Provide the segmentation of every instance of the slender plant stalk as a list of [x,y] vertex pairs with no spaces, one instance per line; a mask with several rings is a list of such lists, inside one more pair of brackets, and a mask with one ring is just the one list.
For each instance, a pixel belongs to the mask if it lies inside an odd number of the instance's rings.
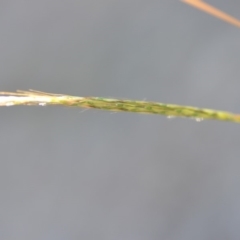
[[239,20],[224,12],[209,4],[202,0],[181,0],[181,1],[194,7],[211,15],[228,23],[233,25],[237,27],[240,27],[240,20]]
[[69,107],[71,106],[85,108],[92,108],[111,111],[117,112],[118,111],[138,113],[156,114],[160,114],[169,117],[186,117],[195,119],[198,121],[205,119],[210,119],[224,121],[228,121],[233,122],[240,123],[240,115],[222,111],[185,106],[171,104],[167,104],[155,102],[142,101],[126,100],[116,99],[97,97],[84,97],[72,96],[60,94],[54,94],[31,90],[27,91],[20,91],[14,92],[0,92],[0,106],[32,105],[40,106],[57,105]]
[[[18,90],[17,92],[0,92],[0,106],[32,105],[42,106],[49,105],[53,105],[72,106],[84,108],[92,108],[117,112],[117,111],[132,112],[137,113],[160,114],[169,117],[186,117],[195,119],[198,121],[205,119],[210,119],[240,123],[240,114],[235,114],[233,113],[215,110],[170,104],[166,104],[157,102],[126,100],[95,97],[81,97],[58,94],[47,93],[33,90],[23,91]],[[180,0],[183,2],[191,5],[225,21],[236,26],[240,27],[240,21],[206,3],[202,0]]]

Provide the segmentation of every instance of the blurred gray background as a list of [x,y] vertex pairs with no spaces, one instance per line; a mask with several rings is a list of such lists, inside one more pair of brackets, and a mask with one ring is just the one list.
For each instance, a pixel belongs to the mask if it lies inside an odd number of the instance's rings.
[[[162,116],[125,113],[113,113],[96,110],[83,111],[78,108],[50,107],[22,107],[1,108],[0,165],[0,240],[75,240],[80,239],[127,240],[160,239],[173,240],[240,239],[239,225],[240,219],[240,130],[239,125],[225,122],[209,121],[198,122],[187,119],[168,119]],[[15,0],[2,0],[0,6],[0,90],[7,91],[34,89],[42,91],[83,96],[95,96],[151,100],[240,112],[240,29],[228,24],[176,0],[157,1],[67,0],[43,0],[39,1]],[[240,19],[240,1],[208,0],[211,4]]]

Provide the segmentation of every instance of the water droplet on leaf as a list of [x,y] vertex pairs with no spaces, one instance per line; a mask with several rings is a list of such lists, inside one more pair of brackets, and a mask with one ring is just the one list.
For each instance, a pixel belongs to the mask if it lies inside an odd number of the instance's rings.
[[196,121],[199,122],[203,121],[205,119],[201,118],[195,118]]

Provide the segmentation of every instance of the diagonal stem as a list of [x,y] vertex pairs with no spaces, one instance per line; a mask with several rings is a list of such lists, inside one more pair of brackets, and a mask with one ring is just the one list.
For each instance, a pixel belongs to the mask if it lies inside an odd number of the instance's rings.
[[188,106],[184,106],[172,104],[167,104],[156,102],[141,101],[129,100],[115,99],[95,97],[81,97],[58,94],[47,93],[31,90],[27,91],[7,92],[0,92],[0,106],[30,105],[42,106],[49,105],[57,105],[69,107],[72,106],[84,108],[92,108],[111,111],[118,111],[138,113],[157,114],[164,115],[170,117],[182,117],[193,118],[197,120],[209,119],[234,122],[240,123],[240,115],[235,114],[227,112]]

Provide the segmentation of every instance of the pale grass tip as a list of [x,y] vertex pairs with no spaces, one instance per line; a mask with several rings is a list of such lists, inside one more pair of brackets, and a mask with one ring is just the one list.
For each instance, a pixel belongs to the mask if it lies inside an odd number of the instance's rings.
[[45,102],[41,102],[37,105],[42,106],[46,106],[46,103]]
[[13,106],[15,104],[12,102],[8,102],[4,105],[7,106]]

